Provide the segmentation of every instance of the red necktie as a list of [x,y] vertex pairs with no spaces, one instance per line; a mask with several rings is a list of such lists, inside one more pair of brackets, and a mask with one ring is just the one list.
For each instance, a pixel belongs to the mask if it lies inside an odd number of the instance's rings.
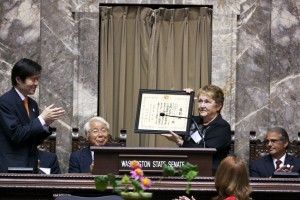
[[276,162],[276,170],[280,168],[280,164],[282,163],[281,160],[276,160],[275,164]]
[[28,101],[28,97],[25,97],[24,101],[24,105],[26,109],[28,117],[30,117],[29,112]]

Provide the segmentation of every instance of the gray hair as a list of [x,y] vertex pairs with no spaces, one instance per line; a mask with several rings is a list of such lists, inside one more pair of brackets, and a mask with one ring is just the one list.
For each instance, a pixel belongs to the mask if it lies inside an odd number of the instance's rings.
[[98,117],[93,117],[86,122],[84,126],[84,130],[86,137],[88,133],[88,132],[90,129],[90,122],[95,121],[97,121],[105,124],[108,130],[110,130],[110,126],[109,124],[104,118],[100,117],[96,116]]
[[281,135],[281,138],[279,138],[283,141],[285,141],[289,142],[289,138],[288,134],[284,128],[280,127],[275,127],[268,129],[267,133],[268,132],[273,132],[277,133]]

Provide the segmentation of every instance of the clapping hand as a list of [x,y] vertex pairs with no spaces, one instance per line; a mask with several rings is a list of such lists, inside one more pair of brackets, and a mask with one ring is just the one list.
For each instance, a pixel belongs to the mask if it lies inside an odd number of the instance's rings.
[[45,108],[43,112],[40,115],[41,118],[45,121],[46,125],[49,125],[56,120],[60,119],[64,116],[65,112],[65,110],[61,107],[54,107],[54,104],[51,105]]
[[276,172],[292,172],[292,170],[294,166],[292,165],[286,164],[288,165],[284,165],[276,170]]
[[192,196],[191,199],[185,196],[179,196],[179,197],[172,200],[194,200],[196,199]]
[[189,93],[193,92],[193,89],[189,88],[184,88],[186,89],[182,89],[187,93]]

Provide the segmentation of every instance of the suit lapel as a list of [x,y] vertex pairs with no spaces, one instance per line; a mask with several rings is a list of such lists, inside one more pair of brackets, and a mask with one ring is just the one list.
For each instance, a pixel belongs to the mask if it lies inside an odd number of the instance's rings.
[[81,159],[79,160],[85,161],[80,163],[81,167],[81,169],[84,169],[88,171],[90,170],[90,166],[92,162],[92,158],[91,151],[89,147],[85,147],[87,148],[84,148],[81,155],[80,154]]
[[294,158],[291,156],[287,154],[286,153],[286,157],[285,160],[284,165],[291,164],[289,165],[294,165],[295,163]]
[[275,171],[275,166],[274,166],[272,157],[270,155],[265,157],[264,156],[265,161],[265,165],[267,176],[268,177],[272,176],[274,171]]
[[28,104],[29,110],[30,120],[32,120],[38,117],[39,113],[39,111],[37,105],[32,98],[28,97]]
[[[24,103],[21,98],[18,94],[14,88],[11,89],[11,95],[12,93],[15,97],[13,98],[17,100],[16,101],[17,108],[25,120],[26,118],[26,121],[30,121],[29,120],[26,109],[24,105]],[[29,105],[29,102],[28,103]]]

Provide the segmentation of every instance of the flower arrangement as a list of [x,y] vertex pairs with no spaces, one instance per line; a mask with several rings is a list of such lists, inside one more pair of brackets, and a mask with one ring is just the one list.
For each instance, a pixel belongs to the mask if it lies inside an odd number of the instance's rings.
[[[150,179],[145,177],[143,171],[139,162],[135,160],[133,160],[130,165],[130,178],[127,174],[123,175],[121,181],[117,181],[116,176],[112,174],[97,176],[95,178],[96,189],[100,191],[102,191],[106,190],[107,186],[111,186],[113,188],[113,192],[117,193],[123,197],[125,199],[151,199],[152,195],[152,193],[147,193],[143,191],[150,188],[152,183]],[[129,191],[131,187],[133,188],[133,192],[129,192]]]
[[[95,181],[96,189],[100,191],[105,191],[109,185],[112,187],[112,191],[122,196],[125,200],[130,199],[141,199],[146,200],[152,198],[152,193],[144,191],[150,188],[152,183],[151,179],[144,177],[143,171],[139,162],[134,159],[130,164],[130,176],[126,175],[126,174],[122,176],[122,178],[119,182],[114,174],[110,174],[98,176],[95,176]],[[187,162],[182,166],[178,169],[175,168],[166,164],[163,164],[163,177],[179,175],[184,178],[188,181],[186,188],[186,193],[189,194],[191,186],[190,181],[194,179],[198,174],[197,165],[193,165]],[[130,191],[132,187],[132,193]]]

